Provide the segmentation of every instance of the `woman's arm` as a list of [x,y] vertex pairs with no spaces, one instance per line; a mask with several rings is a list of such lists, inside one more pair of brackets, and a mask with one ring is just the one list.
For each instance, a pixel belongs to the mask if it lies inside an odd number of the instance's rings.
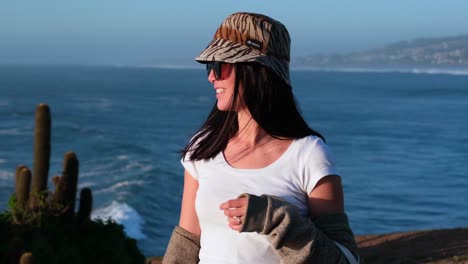
[[352,230],[350,229],[347,217],[344,211],[344,205],[343,190],[340,176],[334,175],[329,175],[321,179],[309,195],[308,204],[309,202],[309,212],[316,227],[325,234],[327,238],[336,242],[343,246],[358,259],[357,247]]
[[315,187],[309,195],[308,202],[309,208],[309,212],[312,218],[318,217],[324,215],[334,213],[344,213],[344,204],[343,191],[340,177],[336,175],[330,175],[326,176],[319,180]]
[[175,226],[163,259],[163,264],[195,264],[199,262],[199,258],[198,256],[200,248],[200,228],[198,218],[195,209],[195,203],[196,193],[198,189],[198,181],[193,178],[186,170],[184,173],[184,186],[179,226]]
[[184,185],[182,201],[180,218],[179,222],[179,226],[183,228],[191,233],[199,236],[201,232],[200,230],[199,221],[196,212],[195,207],[195,203],[196,193],[198,189],[198,181],[192,177],[189,172],[185,169],[184,176]]

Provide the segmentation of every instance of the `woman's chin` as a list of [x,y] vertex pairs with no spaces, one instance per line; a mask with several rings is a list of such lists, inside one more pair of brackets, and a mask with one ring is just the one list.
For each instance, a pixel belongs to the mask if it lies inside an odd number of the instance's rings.
[[229,109],[227,108],[229,108],[226,104],[220,103],[218,100],[217,106],[218,110],[223,111],[228,111]]
[[218,107],[220,106],[217,107],[219,111],[228,111],[228,109],[224,107]]

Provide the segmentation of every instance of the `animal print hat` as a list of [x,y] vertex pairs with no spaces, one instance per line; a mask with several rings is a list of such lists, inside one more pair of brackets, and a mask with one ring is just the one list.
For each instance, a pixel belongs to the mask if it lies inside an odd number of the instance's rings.
[[230,63],[247,62],[257,62],[267,67],[290,86],[289,70],[290,52],[290,36],[285,26],[279,22],[267,16],[253,13],[240,12],[230,15],[225,19],[217,30],[212,41],[195,59],[197,62],[204,63],[215,61]]

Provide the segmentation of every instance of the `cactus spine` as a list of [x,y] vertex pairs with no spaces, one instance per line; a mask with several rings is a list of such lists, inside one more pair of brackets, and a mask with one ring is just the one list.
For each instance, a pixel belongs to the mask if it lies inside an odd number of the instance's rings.
[[17,205],[18,209],[23,210],[25,210],[29,197],[31,178],[31,171],[25,166],[21,165],[17,167],[20,168],[20,171],[17,170],[16,181],[16,190],[15,190],[17,201]]
[[91,219],[90,218],[90,217],[92,209],[92,205],[93,201],[91,189],[89,188],[83,188],[80,193],[80,200],[78,214],[78,222],[81,224]]
[[47,186],[47,180],[49,168],[50,150],[51,122],[50,111],[48,105],[44,104],[39,104],[36,110],[36,115],[34,151],[33,180],[32,178],[32,192],[38,193],[46,190]]

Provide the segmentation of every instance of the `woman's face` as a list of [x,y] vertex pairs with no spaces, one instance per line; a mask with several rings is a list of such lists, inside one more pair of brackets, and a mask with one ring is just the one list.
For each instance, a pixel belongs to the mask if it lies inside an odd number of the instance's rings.
[[217,102],[217,108],[221,111],[226,111],[230,110],[231,105],[235,87],[235,72],[233,64],[223,63],[221,66],[221,74],[216,78],[215,70],[211,70],[208,75],[208,82],[213,83],[216,94]]

